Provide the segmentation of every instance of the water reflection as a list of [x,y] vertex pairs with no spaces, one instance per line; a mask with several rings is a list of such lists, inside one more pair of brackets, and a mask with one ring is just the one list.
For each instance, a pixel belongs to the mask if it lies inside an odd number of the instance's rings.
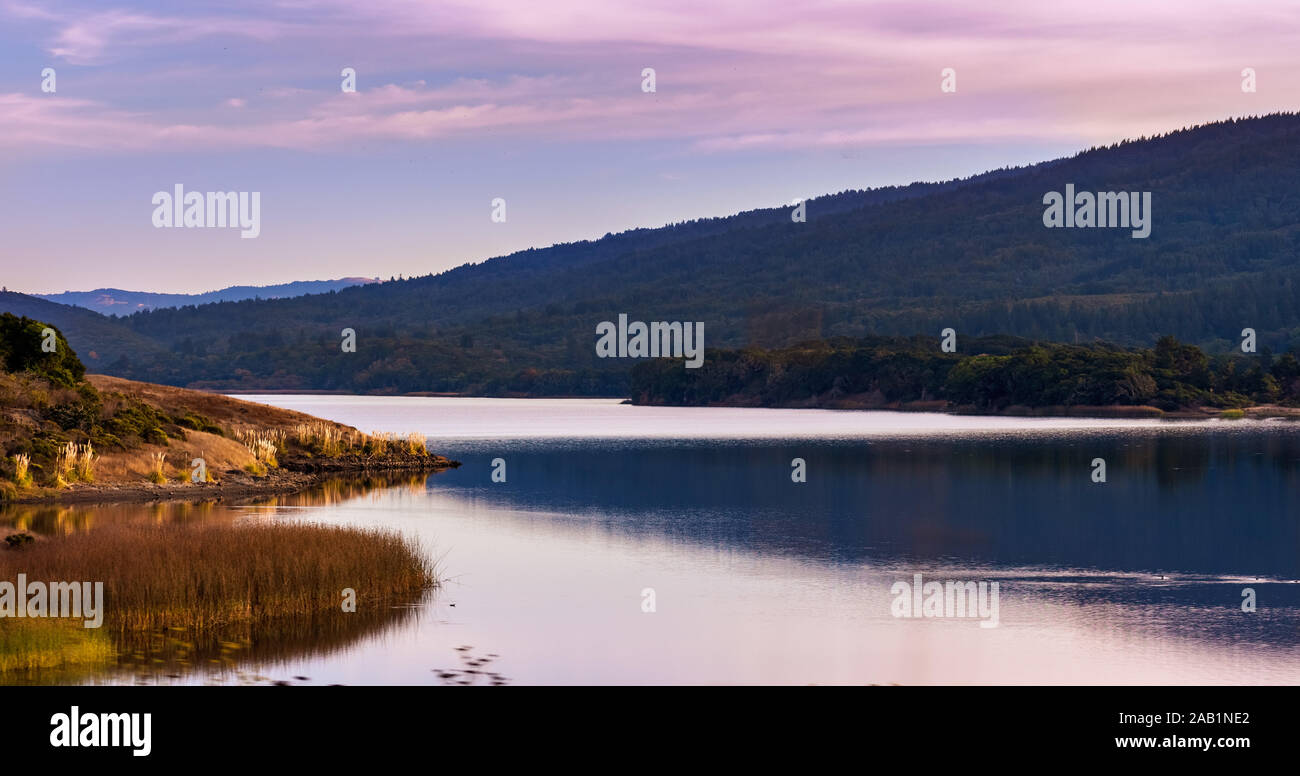
[[[1021,439],[732,441],[726,444],[573,442],[530,446],[509,452],[507,485],[489,482],[490,460],[499,454],[489,447],[469,446],[454,451],[465,466],[429,482],[431,487],[519,509],[555,511],[620,533],[668,535],[708,545],[853,563],[959,559],[968,563],[999,566],[1049,565],[1131,572],[1233,575],[1294,580],[1300,578],[1300,510],[1300,435],[1235,433],[1221,436],[1190,434],[1068,436],[1054,439]],[[807,483],[791,483],[791,459],[806,460]],[[1107,482],[1093,483],[1091,462],[1099,456],[1107,461]]]
[[[408,627],[436,597],[436,591],[428,591],[416,597],[345,613],[339,609],[324,610],[305,617],[265,618],[192,633],[185,628],[139,631],[115,626],[110,605],[103,629],[71,632],[69,637],[108,640],[112,647],[101,660],[53,668],[0,672],[0,684],[134,683],[147,685],[200,679],[214,684],[284,682],[278,669],[290,663],[325,657],[345,657],[357,642]],[[64,535],[119,524],[167,524],[228,523],[259,519],[246,508],[324,507],[383,491],[424,490],[426,476],[403,475],[330,480],[299,494],[252,500],[241,509],[217,503],[164,502],[140,505],[63,506],[13,505],[0,510],[2,532],[26,532],[46,536]],[[0,628],[19,626],[0,619]]]
[[39,535],[54,536],[92,530],[97,525],[138,524],[191,524],[248,519],[247,514],[231,507],[324,507],[375,494],[383,490],[400,489],[423,492],[430,475],[426,473],[399,473],[328,479],[309,489],[296,493],[245,499],[228,504],[211,500],[199,502],[167,501],[140,504],[0,505],[0,528],[12,532],[28,532]]
[[[180,649],[166,640],[129,646],[152,668],[137,673],[138,659],[95,681],[237,681],[305,676],[315,683],[431,684],[495,683],[489,672],[521,682],[1050,683],[1300,682],[1300,528],[1295,501],[1300,478],[1300,428],[1279,424],[1040,423],[1000,418],[981,434],[972,419],[954,419],[962,433],[944,434],[939,419],[922,419],[926,434],[772,435],[766,411],[711,414],[625,408],[657,425],[651,434],[603,403],[585,426],[578,404],[565,404],[569,438],[545,438],[556,422],[545,406],[520,401],[509,411],[537,433],[522,439],[445,438],[434,446],[465,464],[437,475],[329,482],[314,491],[237,506],[9,509],[0,520],[48,533],[85,529],[116,519],[299,520],[399,529],[440,559],[448,584],[416,607],[375,619],[373,630],[332,631],[330,623],[303,623],[285,632],[230,634],[238,649],[216,642]],[[891,584],[920,571],[928,578],[996,580],[1002,584],[1001,626],[990,630],[960,622],[891,617]],[[408,428],[420,418],[406,399],[312,397],[314,412],[366,428]],[[472,401],[460,418],[442,402],[422,427],[435,439],[445,427],[479,428],[498,407]],[[670,435],[684,419],[727,417],[731,432],[710,438]],[[822,413],[813,425],[866,423],[861,414]],[[209,674],[185,666],[225,658],[238,664]],[[658,612],[642,611],[640,593],[649,586],[658,591]],[[624,437],[584,433],[614,417]],[[792,457],[807,461],[807,483],[790,482]],[[1107,460],[1107,483],[1091,482],[1091,461]],[[507,463],[507,482],[491,482],[492,459]],[[1246,587],[1258,597],[1258,611],[1240,609]]]

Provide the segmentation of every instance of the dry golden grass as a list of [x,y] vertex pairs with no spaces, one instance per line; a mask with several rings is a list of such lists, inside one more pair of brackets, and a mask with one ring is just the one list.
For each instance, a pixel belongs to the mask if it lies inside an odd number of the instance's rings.
[[367,436],[365,446],[370,455],[375,456],[382,456],[388,454],[389,439],[389,435],[379,432],[375,432]]
[[424,435],[417,432],[410,432],[406,438],[408,452],[415,455],[423,455],[427,453],[427,448],[426,439]]
[[95,463],[98,459],[90,444],[77,444],[73,442],[68,442],[58,451],[54,466],[55,482],[57,487],[65,487],[72,482],[81,481],[89,483],[94,482],[94,473]]
[[14,456],[15,470],[15,483],[18,488],[24,488],[28,487],[33,483],[29,469],[30,465],[30,456],[25,453],[21,453]]
[[336,428],[341,433],[350,427],[317,418],[303,413],[245,401],[214,393],[134,381],[97,374],[88,374],[85,379],[101,392],[110,393],[116,392],[135,397],[160,409],[170,415],[180,415],[187,411],[200,413],[224,428],[255,427],[263,429],[275,428],[291,431],[300,424],[325,424]]
[[295,427],[293,436],[300,446],[320,456],[333,458],[345,455],[359,455],[373,458],[399,453],[423,456],[428,455],[425,436],[417,432],[408,433],[404,437],[393,433],[377,431],[367,434],[351,429],[343,429],[324,423],[304,423]]
[[75,464],[77,449],[76,443],[68,442],[59,450],[54,465],[56,487],[65,487],[72,478],[72,471]]
[[256,462],[263,466],[255,468],[278,467],[277,455],[284,451],[285,433],[281,430],[273,429],[263,430],[251,429],[238,429],[234,431],[234,436],[243,443],[252,455]]
[[78,479],[84,482],[91,483],[94,481],[94,468],[97,457],[90,442],[85,444],[78,446],[78,454],[74,465],[75,473]]
[[165,465],[166,454],[160,451],[150,453],[148,458],[150,466],[149,475],[149,479],[154,482],[160,484],[166,482]]
[[[203,415],[205,431],[188,426],[169,430],[166,440],[135,441],[129,446],[97,442],[96,449],[72,443],[61,448],[52,459],[23,459],[22,475],[0,483],[0,500],[29,497],[26,488],[52,485],[61,488],[89,482],[103,488],[137,485],[150,480],[158,484],[190,483],[195,459],[203,459],[208,482],[221,482],[225,473],[244,471],[263,478],[274,469],[314,459],[374,459],[430,456],[421,434],[363,433],[354,428],[300,413],[205,392],[119,379],[102,375],[87,375],[87,381],[101,393],[105,416],[138,402],[153,406],[160,414],[174,418]],[[76,392],[40,386],[14,375],[0,375],[0,399],[8,414],[0,418],[0,443],[8,437],[31,437],[40,432],[39,416],[33,408],[77,399]],[[13,470],[19,470],[20,464],[14,459]]]
[[164,628],[183,628],[195,635],[238,624],[279,617],[307,615],[341,606],[344,588],[355,590],[358,609],[409,595],[436,584],[435,569],[418,547],[395,532],[304,524],[258,524],[184,526],[136,524],[112,525],[36,543],[22,550],[0,552],[0,579],[14,579],[20,571],[30,580],[78,580],[104,583],[105,627],[119,632]]

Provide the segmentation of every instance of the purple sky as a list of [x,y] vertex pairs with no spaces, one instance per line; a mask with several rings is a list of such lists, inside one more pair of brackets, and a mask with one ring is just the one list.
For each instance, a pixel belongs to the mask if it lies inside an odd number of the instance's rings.
[[[0,281],[12,289],[43,292],[111,286],[158,291],[200,291],[225,286],[344,276],[418,275],[522,248],[762,206],[844,189],[947,178],[1069,154],[1080,148],[1211,120],[1297,108],[1300,87],[1300,3],[1293,2],[851,2],[606,2],[473,0],[466,2],[211,2],[0,2]],[[153,229],[151,196],[180,182],[191,191],[261,191],[261,237],[241,240],[236,229]],[[499,196],[507,201],[507,223],[492,223],[490,202]],[[339,90],[344,66],[357,69],[357,93]],[[957,93],[942,93],[940,71],[957,71]],[[57,71],[56,93],[41,92],[41,70]],[[1243,93],[1241,70],[1257,71],[1258,92]],[[644,67],[656,68],[656,93],[641,91]]]

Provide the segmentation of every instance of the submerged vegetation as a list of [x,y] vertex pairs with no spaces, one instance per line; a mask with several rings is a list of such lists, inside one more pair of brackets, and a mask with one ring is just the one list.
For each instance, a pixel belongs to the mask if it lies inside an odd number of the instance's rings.
[[1197,347],[1164,336],[1150,349],[1130,349],[1107,344],[1075,345],[1031,342],[1005,336],[963,339],[957,353],[942,353],[935,338],[876,338],[817,341],[779,350],[710,351],[701,369],[684,369],[679,359],[639,363],[631,372],[632,400],[639,404],[860,407],[882,407],[921,403],[937,409],[998,412],[1016,408],[1127,406],[1172,411],[1205,407],[1237,409],[1258,404],[1300,405],[1300,361],[1290,352],[1276,359],[1266,350],[1256,354],[1210,358]]

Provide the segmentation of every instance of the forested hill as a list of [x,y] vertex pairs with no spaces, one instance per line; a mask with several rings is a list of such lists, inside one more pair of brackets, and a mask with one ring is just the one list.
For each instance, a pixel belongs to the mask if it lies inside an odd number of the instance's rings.
[[[930,336],[847,338],[806,343],[778,350],[714,350],[700,369],[683,369],[679,360],[661,359],[639,362],[630,372],[630,395],[633,403],[687,406],[734,406],[921,409],[1023,414],[1046,407],[1052,415],[1108,408],[1123,416],[1151,416],[1170,411],[1203,413],[1212,408],[1235,410],[1260,404],[1296,406],[1300,401],[1300,361],[1291,352],[1277,358],[1266,352],[1208,357],[1196,346],[1182,344],[1170,336],[1162,337],[1153,348],[1124,349],[1105,344],[1076,345],[1032,342],[1006,336],[971,338],[959,352],[943,352]],[[1269,413],[1295,416],[1270,406]]]
[[[595,326],[624,312],[633,320],[703,321],[707,347],[782,346],[812,339],[875,334],[934,335],[947,326],[966,336],[1005,334],[1041,340],[1149,345],[1165,334],[1222,351],[1247,327],[1257,330],[1261,345],[1280,352],[1299,341],[1300,247],[1300,115],[1281,114],[1227,121],[1092,149],[1069,158],[953,182],[840,194],[808,201],[806,223],[791,222],[789,206],[608,236],[599,240],[526,251],[435,275],[291,299],[226,303],[140,313],[121,325],[164,351],[143,350],[115,359],[103,371],[140,380],[224,388],[305,388],[368,391],[454,391],[624,395],[628,360],[595,358]],[[1070,184],[1078,191],[1152,192],[1151,236],[1134,240],[1129,229],[1046,229],[1043,196]],[[357,331],[357,352],[342,353],[338,341],[343,327]],[[78,348],[78,329],[47,313]]]
[[131,356],[141,361],[160,361],[169,355],[167,348],[147,336],[139,334],[124,326],[116,319],[87,310],[9,291],[0,291],[0,312],[49,322],[61,330],[91,372],[107,372],[110,364]]

